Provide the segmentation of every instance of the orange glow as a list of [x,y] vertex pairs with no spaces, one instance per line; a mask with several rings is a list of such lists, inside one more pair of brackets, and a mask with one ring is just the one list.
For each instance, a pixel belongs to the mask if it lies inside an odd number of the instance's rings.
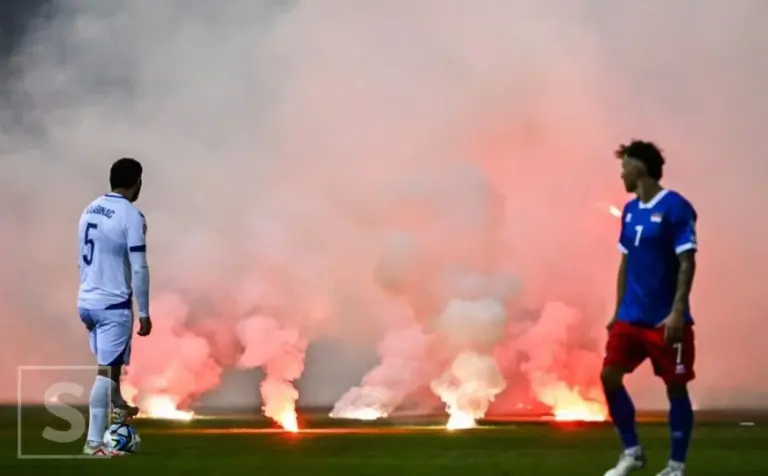
[[382,418],[386,418],[387,414],[375,408],[360,408],[346,411],[341,415],[330,414],[331,418],[339,418],[355,420],[369,421],[373,421]]
[[621,210],[617,207],[613,205],[610,205],[608,210],[611,215],[618,218],[619,217],[621,217]]
[[159,419],[183,421],[189,421],[194,419],[194,413],[190,411],[183,411],[178,409],[177,402],[173,396],[166,394],[159,394],[142,397],[138,404],[138,390],[128,384],[123,383],[123,387],[122,392],[127,402],[131,405],[139,406],[140,412],[137,418]]
[[601,405],[593,404],[589,404],[581,407],[564,408],[553,411],[554,420],[559,421],[574,421],[597,422],[601,422],[607,419],[606,411]]
[[553,385],[543,390],[541,394],[542,400],[551,406],[552,410],[552,415],[555,421],[573,421],[596,422],[605,421],[607,418],[607,409],[605,404],[598,389],[592,389],[585,394],[578,387],[570,387],[562,383],[558,385]]
[[276,419],[276,420],[279,425],[286,431],[295,433],[299,431],[297,416],[295,411],[291,410],[287,410]]
[[468,429],[476,427],[476,420],[470,415],[466,413],[458,411],[453,411],[450,415],[448,422],[446,424],[446,429],[450,431]]
[[552,413],[555,421],[572,421],[599,422],[607,420],[607,409],[603,402],[592,400],[592,401],[582,398],[577,389],[562,392],[558,396],[557,403],[553,408]]
[[145,418],[160,419],[183,421],[191,421],[194,417],[194,412],[179,410],[173,398],[167,395],[153,395],[142,400],[139,417]]

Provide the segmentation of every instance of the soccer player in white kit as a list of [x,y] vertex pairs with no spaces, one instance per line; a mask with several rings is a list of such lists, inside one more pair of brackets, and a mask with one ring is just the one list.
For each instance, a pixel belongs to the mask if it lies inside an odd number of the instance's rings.
[[149,309],[149,270],[146,257],[146,223],[144,215],[133,204],[141,192],[143,168],[139,162],[131,158],[121,158],[112,165],[110,175],[111,192],[101,196],[89,204],[81,216],[79,223],[79,268],[80,282],[78,298],[78,309],[80,317],[90,334],[90,346],[97,360],[98,372],[90,395],[89,406],[90,416],[87,440],[83,453],[93,455],[110,455],[119,453],[103,445],[103,437],[108,425],[110,403],[115,421],[124,421],[138,413],[138,409],[127,404],[120,392],[121,367],[129,363],[133,322],[133,296],[136,298],[139,314],[139,336],[148,336],[152,330]]

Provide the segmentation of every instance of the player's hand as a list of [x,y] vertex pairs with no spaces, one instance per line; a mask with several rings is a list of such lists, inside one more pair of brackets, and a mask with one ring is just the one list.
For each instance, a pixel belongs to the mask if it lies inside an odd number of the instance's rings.
[[672,312],[662,323],[664,330],[664,339],[667,344],[673,344],[681,341],[682,337],[682,333],[685,321],[683,313],[677,312]]
[[150,335],[152,328],[152,323],[150,317],[143,317],[139,318],[140,325],[136,335],[143,337]]

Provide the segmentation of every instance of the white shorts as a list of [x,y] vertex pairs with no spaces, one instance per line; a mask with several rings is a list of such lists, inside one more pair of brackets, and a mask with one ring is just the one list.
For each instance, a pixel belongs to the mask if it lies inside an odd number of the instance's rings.
[[116,366],[129,365],[133,325],[133,309],[93,310],[80,308],[79,313],[82,321],[90,331],[90,347],[96,357],[98,366]]

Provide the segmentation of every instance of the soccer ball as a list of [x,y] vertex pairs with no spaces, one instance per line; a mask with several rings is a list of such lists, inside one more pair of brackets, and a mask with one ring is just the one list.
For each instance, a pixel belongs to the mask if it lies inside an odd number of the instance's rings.
[[106,430],[103,441],[108,448],[128,453],[134,453],[138,452],[140,445],[140,439],[139,435],[133,426],[123,423],[114,423]]

